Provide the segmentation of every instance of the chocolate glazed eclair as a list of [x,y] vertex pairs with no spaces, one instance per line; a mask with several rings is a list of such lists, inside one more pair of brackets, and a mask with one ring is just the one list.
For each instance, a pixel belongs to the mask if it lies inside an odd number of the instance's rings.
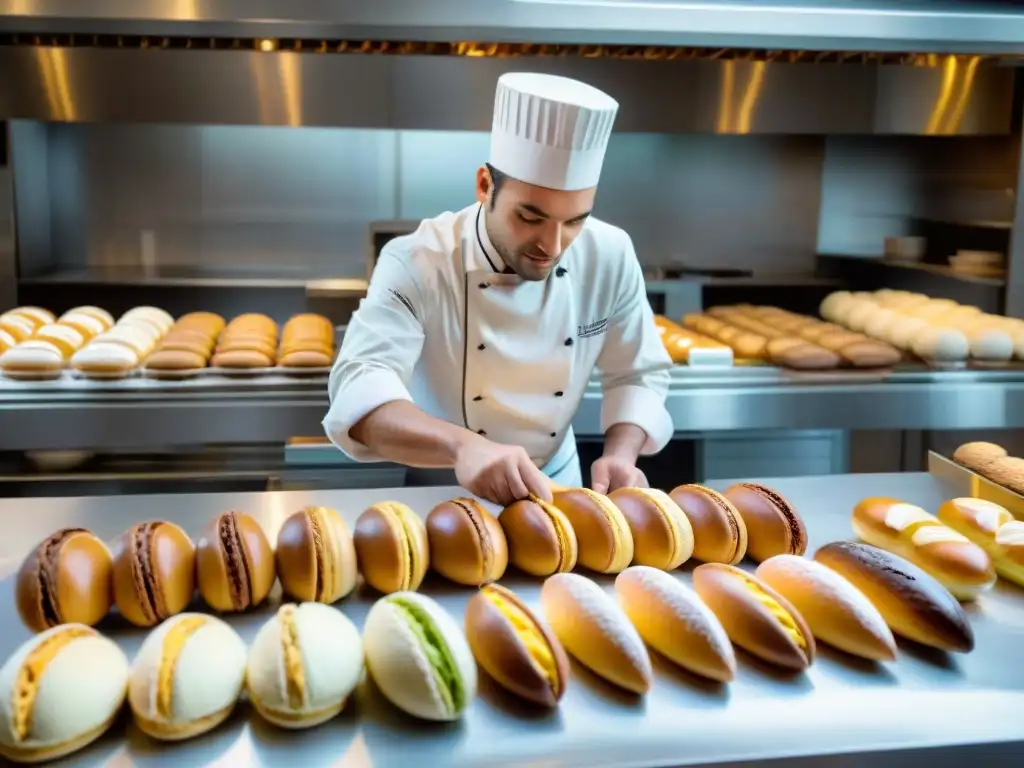
[[259,525],[251,516],[240,512],[229,512],[218,516],[209,523],[198,545],[196,558],[199,589],[203,599],[218,612],[240,612],[259,605],[268,596],[276,577],[273,553],[266,537]]

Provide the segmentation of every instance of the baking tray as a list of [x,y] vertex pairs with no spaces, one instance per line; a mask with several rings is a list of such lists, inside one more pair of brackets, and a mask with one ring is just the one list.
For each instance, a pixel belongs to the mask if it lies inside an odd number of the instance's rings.
[[994,482],[938,453],[929,450],[928,457],[928,471],[933,477],[954,489],[958,496],[982,499],[1001,505],[1013,514],[1018,519],[1024,519],[1024,496]]

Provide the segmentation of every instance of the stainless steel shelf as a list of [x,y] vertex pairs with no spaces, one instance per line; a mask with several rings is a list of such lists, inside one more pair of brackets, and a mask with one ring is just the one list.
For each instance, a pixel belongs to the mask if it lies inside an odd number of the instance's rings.
[[[328,407],[325,377],[300,379],[277,376],[243,379],[208,376],[178,383],[139,379],[103,383],[74,380],[32,384],[0,380],[0,450],[161,448],[171,446],[238,443],[284,443],[289,437],[322,435],[321,421]],[[889,429],[896,430],[1024,428],[1024,373],[1023,369],[943,371],[910,368],[884,376],[870,373],[800,374],[772,368],[740,367],[704,371],[676,368],[667,403],[679,434],[768,429]],[[600,437],[601,390],[593,380],[572,423],[578,437]]]
[[215,0],[202,3],[182,3],[175,0],[90,0],[0,0],[0,32],[152,35],[360,38],[439,41],[465,40],[666,45],[735,46],[824,50],[1019,52],[1024,36],[1024,17],[1008,3],[990,2],[961,3],[906,0],[895,2],[792,0],[784,4],[763,0],[648,3],[637,0],[600,1],[596,0],[447,0],[425,3],[415,0],[368,3],[361,0],[335,0],[331,3],[272,0]]
[[[209,765],[428,766],[435,768],[502,768],[526,765],[650,768],[667,765],[748,768],[759,763],[784,768],[910,768],[914,766],[1019,766],[1024,758],[1024,665],[1019,664],[1020,627],[1024,624],[1024,592],[1002,583],[969,609],[977,650],[967,655],[940,654],[902,641],[895,663],[867,664],[820,645],[816,662],[804,674],[785,674],[741,652],[736,680],[725,686],[710,684],[656,658],[653,690],[641,700],[622,694],[574,663],[565,699],[555,713],[542,713],[523,707],[482,676],[479,693],[461,722],[450,727],[427,727],[399,714],[369,683],[360,684],[341,717],[305,735],[265,726],[245,703],[229,722],[205,738],[168,745],[156,744],[122,721],[93,747],[65,761],[62,765]],[[381,499],[402,500],[423,516],[437,503],[463,493],[460,488],[443,488],[122,497],[0,500],[0,518],[9,522],[0,543],[0,574],[8,582],[29,550],[52,531],[65,526],[85,526],[107,541],[144,517],[173,521],[197,537],[210,516],[234,508],[253,514],[273,541],[286,515],[309,504],[336,507],[351,527],[362,510]],[[932,509],[954,493],[924,473],[760,480],[788,497],[806,518],[811,551],[830,541],[850,538],[849,513],[865,494],[891,496]],[[11,589],[0,598],[0,659],[29,637],[14,613]],[[431,577],[421,590],[438,601],[460,623],[471,591]],[[277,607],[277,587],[268,604],[250,614],[225,617],[248,643]],[[99,626],[132,657],[147,634],[112,618]],[[337,605],[360,628],[376,595],[362,588]],[[502,581],[539,613],[539,581],[509,572]],[[595,576],[602,588],[612,591],[612,577]],[[675,574],[689,584],[691,565]],[[723,489],[731,480],[712,483]]]

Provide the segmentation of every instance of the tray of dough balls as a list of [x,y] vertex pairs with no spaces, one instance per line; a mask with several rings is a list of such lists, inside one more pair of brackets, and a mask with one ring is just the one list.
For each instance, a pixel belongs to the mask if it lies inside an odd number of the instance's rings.
[[1024,361],[1024,320],[985,313],[976,307],[959,303],[951,299],[930,297],[923,294],[899,290],[884,289],[873,292],[838,291],[826,296],[820,307],[820,313],[828,323],[892,346],[901,351],[906,359],[920,361],[932,367],[949,369],[966,368],[1019,367]]
[[[31,539],[3,549],[22,563],[7,585],[27,634],[11,620],[1,675],[13,706],[0,711],[0,754],[19,763],[66,756],[100,738],[127,709],[139,733],[113,734],[113,748],[177,758],[184,764],[208,764],[210,742],[186,743],[215,730],[232,730],[231,742],[256,734],[249,751],[282,745],[303,765],[301,731],[324,725],[348,709],[347,717],[319,731],[322,746],[344,755],[349,728],[367,734],[368,765],[500,765],[549,764],[613,764],[600,733],[611,733],[631,765],[663,765],[714,758],[827,753],[941,741],[1020,740],[1019,697],[1024,696],[1024,668],[1016,663],[1024,605],[1024,538],[991,535],[989,517],[1015,527],[1010,515],[891,475],[787,481],[797,496],[757,482],[737,482],[720,491],[689,483],[667,491],[625,487],[605,495],[586,488],[556,488],[551,502],[532,497],[496,510],[453,488],[323,492],[312,507],[308,493],[148,496],[144,522],[132,497],[80,499],[57,531],[35,522]],[[460,724],[439,755],[429,754],[418,719]],[[252,751],[223,756],[223,764],[256,764]],[[536,728],[542,714],[560,712],[558,729]],[[235,710],[247,710],[254,726],[243,732]],[[958,707],[956,717],[942,718],[943,706]],[[935,513],[903,498],[905,490]],[[865,482],[880,495],[862,497]],[[815,508],[806,520],[796,506]],[[222,511],[226,503],[252,511]]]
[[320,315],[304,314],[294,316],[281,327],[268,316],[250,312],[227,321],[213,312],[192,312],[177,318],[157,307],[135,307],[118,318],[100,307],[80,306],[58,316],[40,307],[20,307],[0,315],[0,376],[17,381],[50,381],[63,378],[118,380],[140,375],[157,379],[185,379],[202,375],[253,376],[280,374],[295,376],[314,376],[328,374],[335,356],[334,326]]

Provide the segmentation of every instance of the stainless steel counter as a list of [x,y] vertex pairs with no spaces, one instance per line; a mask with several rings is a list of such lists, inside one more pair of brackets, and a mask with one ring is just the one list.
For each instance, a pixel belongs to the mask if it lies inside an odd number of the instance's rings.
[[[0,380],[0,450],[159,448],[178,445],[246,443],[284,443],[289,437],[321,435],[320,423],[328,407],[325,377],[301,379],[276,376],[257,379],[232,379],[210,376],[182,382],[162,382],[140,379],[104,383],[75,380],[32,384]],[[1024,428],[1024,373],[1023,369],[944,371],[905,369],[884,377],[871,373],[800,374],[772,368],[743,367],[702,371],[681,367],[675,368],[667,404],[679,433],[700,434],[732,430],[803,429],[864,429],[919,430]],[[595,380],[591,384],[572,424],[578,437],[600,437],[601,391]]]
[[[901,642],[898,662],[881,665],[864,663],[824,648],[807,674],[787,676],[741,653],[737,679],[728,686],[711,685],[655,659],[656,681],[651,693],[641,701],[621,694],[574,664],[569,689],[558,712],[547,714],[524,709],[483,679],[479,696],[461,723],[445,727],[413,722],[390,707],[369,684],[363,684],[341,718],[309,733],[286,734],[264,725],[245,705],[231,722],[205,739],[164,748],[147,740],[131,725],[121,726],[69,765],[301,765],[358,768],[397,766],[587,766],[747,766],[771,760],[773,765],[847,768],[963,764],[969,759],[988,768],[1021,764],[1024,754],[1024,665],[1019,663],[1024,630],[1024,592],[1001,584],[969,611],[978,642],[975,652],[965,656],[936,653]],[[70,524],[86,526],[109,539],[134,522],[148,518],[170,518],[196,536],[209,516],[232,507],[253,513],[273,537],[286,515],[308,503],[331,505],[340,510],[350,524],[368,503],[387,498],[404,500],[423,515],[436,503],[460,492],[453,488],[360,491],[20,500],[0,503],[0,519],[7,521],[6,535],[0,538],[0,604],[5,628],[0,643],[4,658],[28,636],[13,613],[11,576],[30,547],[55,529]],[[890,495],[932,508],[953,493],[924,473],[762,480],[787,495],[806,517],[812,551],[828,541],[850,537],[848,516],[854,503],[868,494]],[[432,580],[423,589],[460,619],[469,591]],[[274,610],[276,589],[269,605],[252,614],[228,619],[248,641]],[[103,626],[131,656],[145,635],[112,620]],[[358,591],[338,606],[360,626],[375,596]],[[512,576],[502,580],[539,611],[539,581]],[[684,566],[678,577],[688,581],[690,567]],[[597,578],[609,590],[611,579]]]

